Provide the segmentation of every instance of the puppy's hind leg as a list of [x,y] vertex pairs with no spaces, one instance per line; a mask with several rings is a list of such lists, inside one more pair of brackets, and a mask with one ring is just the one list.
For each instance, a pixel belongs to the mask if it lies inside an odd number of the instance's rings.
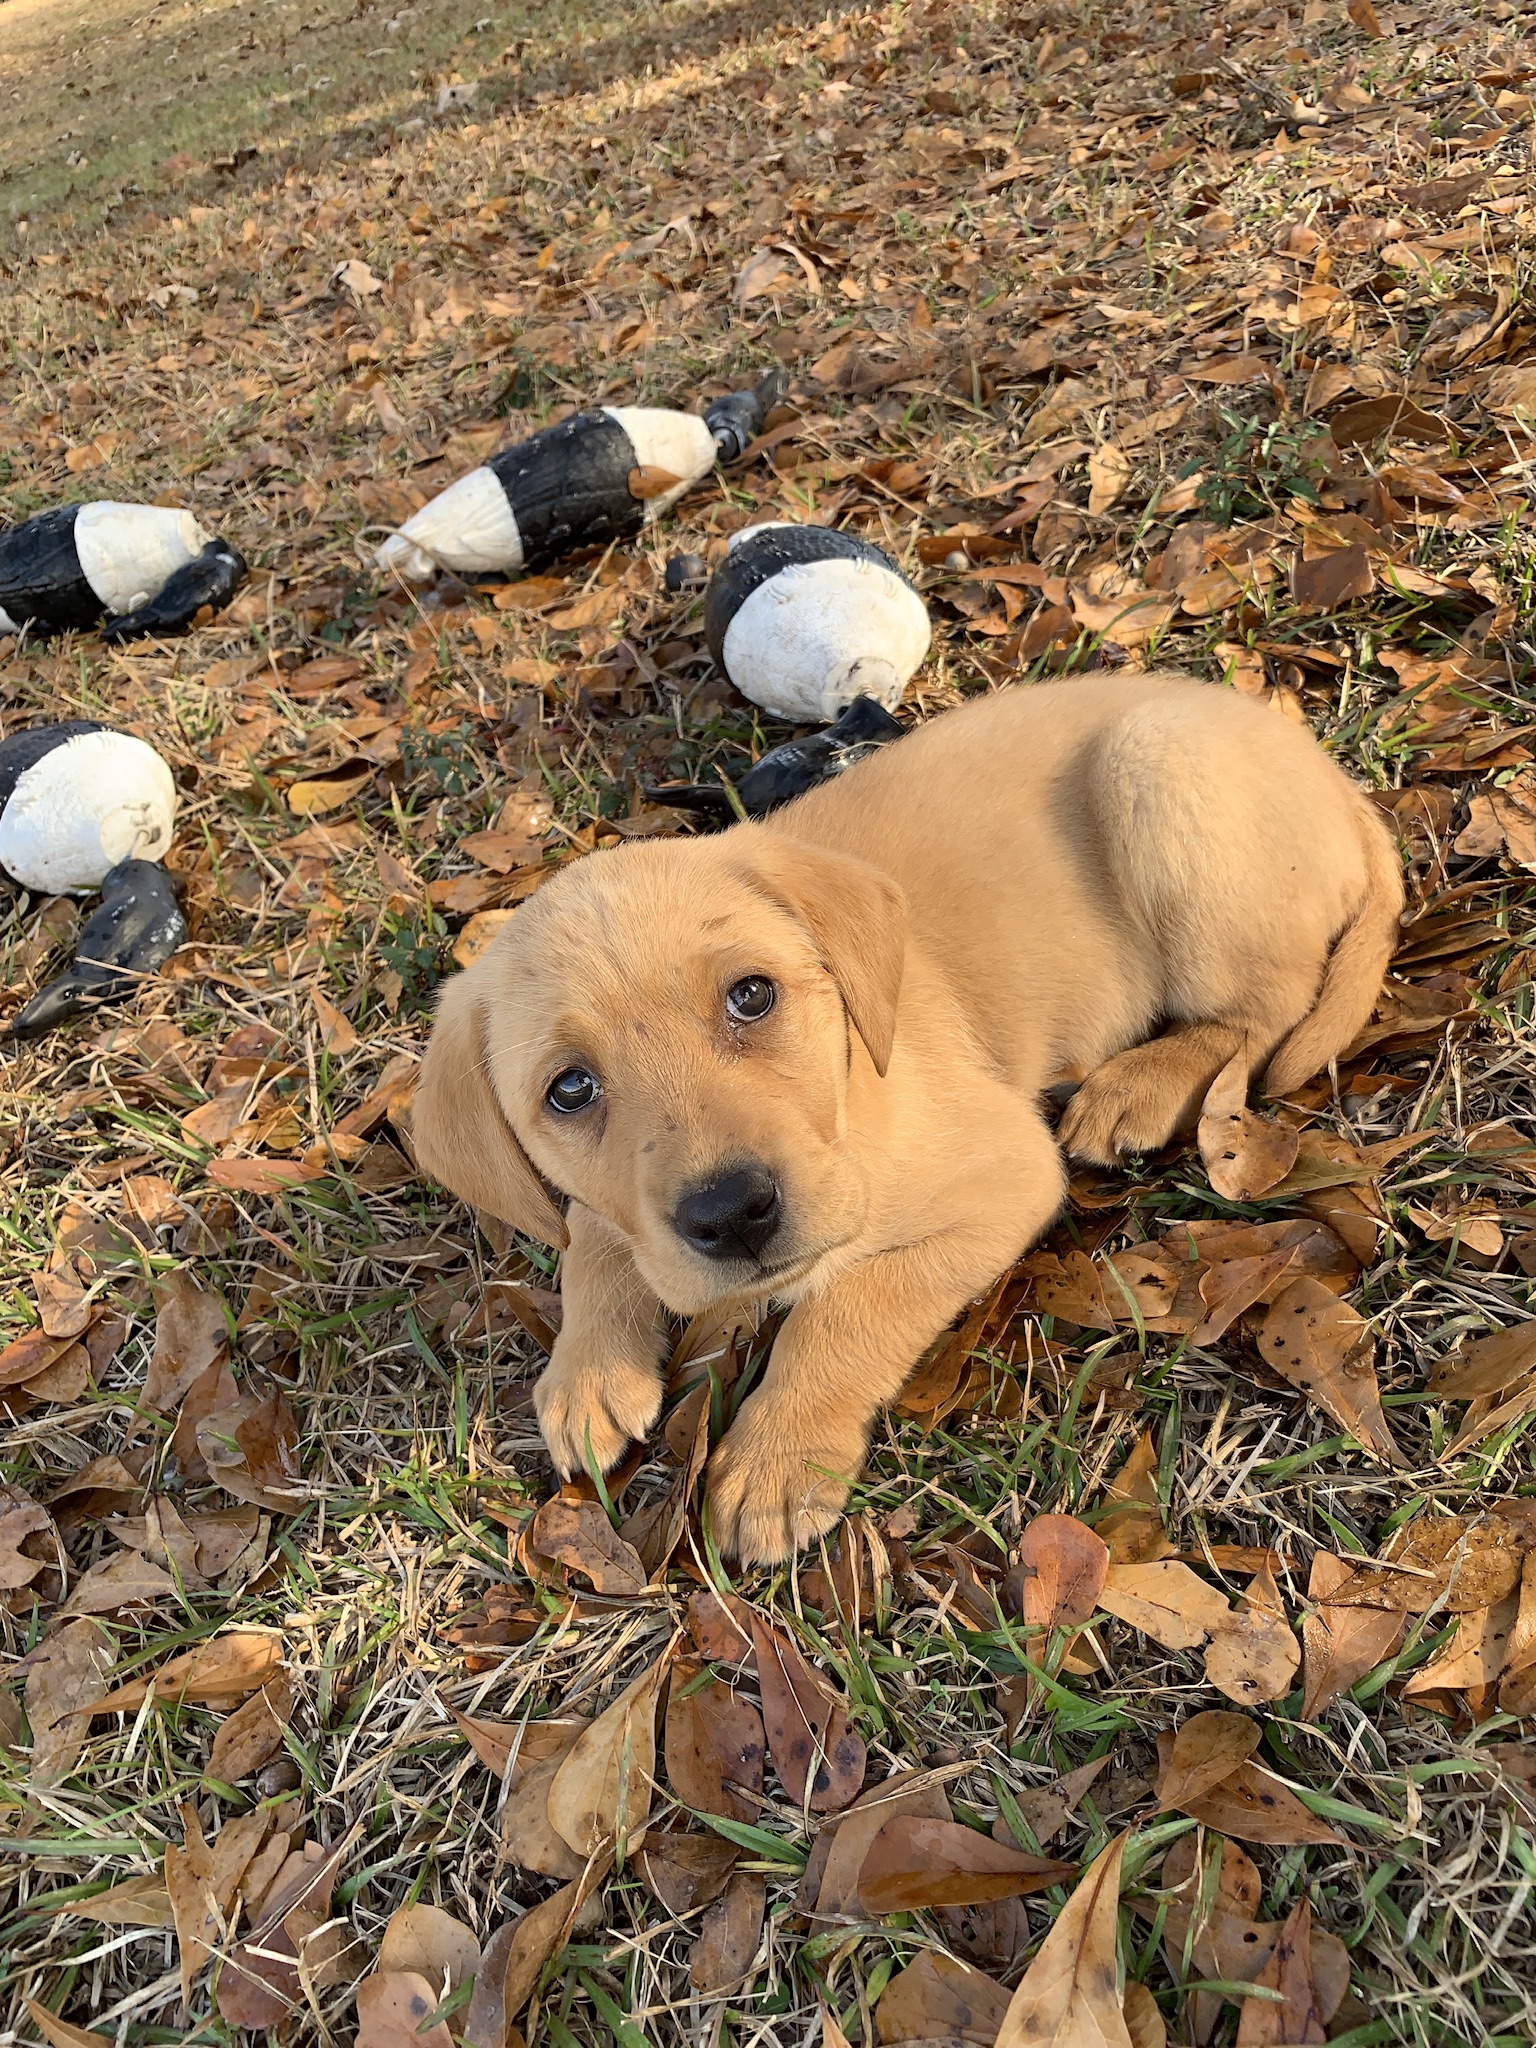
[[1066,1106],[1057,1137],[1070,1156],[1111,1167],[1130,1154],[1156,1151],[1194,1124],[1210,1084],[1248,1036],[1240,1026],[1216,1022],[1178,1023],[1158,1037],[1114,1056],[1088,1076]]
[[642,1279],[625,1236],[596,1214],[572,1202],[566,1219],[570,1239],[561,1264],[562,1325],[547,1368],[536,1384],[534,1396],[540,1429],[562,1479],[586,1469],[590,1459],[603,1471],[617,1463],[630,1441],[645,1437],[656,1421],[664,1394],[660,1358],[663,1325],[661,1305]]

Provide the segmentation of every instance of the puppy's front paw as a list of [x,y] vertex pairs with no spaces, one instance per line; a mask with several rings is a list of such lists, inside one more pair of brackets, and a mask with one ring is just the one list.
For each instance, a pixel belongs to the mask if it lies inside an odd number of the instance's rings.
[[866,1445],[862,1432],[842,1434],[828,1426],[814,1442],[795,1432],[759,1393],[750,1398],[708,1463],[707,1490],[713,1533],[721,1553],[748,1563],[778,1564],[834,1526],[842,1514],[851,1485],[863,1464]]
[[1116,1073],[1117,1061],[1085,1080],[1065,1107],[1058,1130],[1058,1141],[1070,1157],[1105,1167],[1117,1167],[1128,1155],[1157,1151],[1172,1137],[1178,1109],[1131,1068]]
[[541,1432],[557,1470],[564,1479],[587,1469],[588,1447],[600,1470],[606,1471],[619,1461],[629,1443],[645,1437],[655,1424],[662,1404],[663,1384],[659,1370],[624,1358],[566,1359],[558,1343],[550,1364],[534,1387],[534,1401]]

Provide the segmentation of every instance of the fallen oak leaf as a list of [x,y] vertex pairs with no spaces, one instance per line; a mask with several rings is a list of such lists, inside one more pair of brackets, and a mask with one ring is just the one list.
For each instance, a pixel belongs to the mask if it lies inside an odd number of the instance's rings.
[[417,1974],[434,1990],[436,2000],[425,2009],[422,2018],[474,1977],[481,1967],[481,1946],[471,1930],[453,1915],[432,1904],[423,1902],[398,1909],[390,1918],[380,1944],[376,1967],[381,1974]]
[[196,1444],[214,1482],[236,1498],[279,1513],[295,1513],[309,1498],[299,1462],[299,1426],[285,1395],[275,1384],[263,1391],[253,1385],[231,1406],[208,1415],[196,1425]]
[[829,1692],[786,1637],[769,1627],[754,1610],[751,1621],[767,1743],[786,1794],[793,1804],[817,1811],[836,1811],[851,1803],[861,1789],[868,1756],[862,1739],[848,1725],[845,1705]]
[[1305,1276],[1294,1281],[1272,1304],[1256,1340],[1260,1354],[1273,1371],[1304,1393],[1369,1450],[1392,1465],[1402,1466],[1403,1458],[1386,1421],[1372,1361],[1374,1346],[1368,1323],[1321,1282]]
[[649,1578],[637,1551],[614,1530],[603,1507],[595,1501],[568,1502],[557,1495],[544,1503],[536,1513],[528,1533],[528,1547],[540,1556],[553,1559],[585,1576],[599,1595],[631,1598],[644,1590]]
[[1035,1517],[1021,1534],[1016,1563],[1008,1578],[1009,1589],[1017,1591],[1018,1609],[1026,1625],[1048,1630],[1084,1626],[1096,1611],[1111,1561],[1109,1548],[1100,1536],[1071,1516],[1050,1514]]
[[1402,1688],[1402,1696],[1418,1698],[1438,1692],[1475,1691],[1494,1686],[1503,1675],[1520,1608],[1520,1595],[1512,1592],[1493,1605],[1461,1614],[1452,1641],[1430,1662],[1412,1673]]
[[69,1915],[102,1925],[172,1930],[175,1922],[163,1874],[147,1874],[125,1880],[85,1899],[72,1898],[52,1907],[46,1894],[33,1901],[37,1910]]
[[[1306,1844],[1348,1846],[1346,1839],[1314,1815],[1287,1784],[1250,1760],[1199,1795],[1180,1791],[1177,1799],[1164,1802],[1159,1788],[1160,1810],[1182,1811],[1220,1834],[1251,1843],[1274,1845]],[[1166,1731],[1158,1736],[1159,1786],[1164,1782],[1171,1756],[1174,1737]]]
[[1159,1797],[1166,1808],[1182,1809],[1185,1800],[1197,1799],[1232,1776],[1258,1749],[1262,1730],[1249,1716],[1213,1709],[1189,1717],[1174,1734],[1159,1786]]
[[261,1687],[277,1673],[282,1661],[281,1637],[271,1632],[239,1629],[171,1658],[153,1672],[93,1700],[75,1711],[84,1716],[134,1711],[144,1703],[152,1689],[161,1703],[202,1705],[241,1697]]
[[1010,2003],[996,2039],[996,2048],[1102,2048],[1135,2048],[1125,2022],[1118,1981],[1117,1947],[1120,1876],[1128,1831],[1116,1837],[1085,1871],[1064,1908],[1057,1916]]
[[1009,2008],[1010,1994],[996,1980],[961,1960],[940,1951],[925,1949],[905,1968],[891,1978],[874,2011],[879,2042],[975,2043],[977,2048],[992,2048]]
[[682,1917],[708,1905],[723,1892],[741,1852],[736,1846],[713,1834],[695,1834],[672,1828],[649,1829],[636,1861],[643,1880],[671,1916]]
[[1110,1565],[1099,1599],[1099,1606],[1172,1651],[1196,1648],[1230,1625],[1233,1613],[1227,1598],[1200,1579],[1189,1567],[1171,1558],[1156,1561]]
[[1394,1652],[1406,1631],[1406,1614],[1392,1609],[1331,1604],[1327,1595],[1355,1579],[1355,1569],[1346,1559],[1319,1550],[1312,1559],[1308,1591],[1316,1606],[1302,1618],[1304,1692],[1301,1718],[1310,1722]]
[[698,1938],[690,1951],[689,1980],[691,1989],[698,1997],[717,1997],[739,1986],[748,1971],[760,1945],[766,1908],[766,1881],[762,1874],[738,1870],[730,1879],[722,1895],[706,1909]]
[[955,1821],[903,1814],[885,1821],[874,1836],[858,1873],[857,1890],[860,1903],[871,1915],[881,1916],[948,1905],[960,1906],[1025,1896],[1066,1881],[1077,1867],[1016,1850]]
[[1294,1165],[1299,1151],[1299,1133],[1292,1127],[1261,1116],[1246,1106],[1250,1071],[1246,1045],[1237,1052],[1212,1082],[1203,1102],[1198,1127],[1198,1147],[1214,1192],[1234,1202],[1250,1202],[1281,1183]]
[[[904,1773],[885,1781],[860,1796],[836,1821],[819,1876],[812,1917],[819,1922],[843,1916],[866,1917],[859,1890],[859,1876],[871,1845],[888,1821],[902,1815],[949,1821],[952,1817],[942,1772]],[[828,1839],[828,1830],[817,1841]]]
[[745,1821],[755,1817],[763,1784],[766,1737],[759,1711],[722,1681],[693,1682],[701,1674],[678,1667],[665,1718],[663,1750],[669,1785],[675,1798],[692,1810]]
[[36,1576],[49,1567],[49,1560],[25,1555],[19,1546],[29,1539],[47,1534],[53,1536],[57,1549],[57,1533],[53,1519],[46,1508],[37,1503],[28,1502],[7,1508],[0,1516],[0,1591],[18,1590],[29,1585]]
[[[1312,1970],[1310,1905],[1305,1894],[1297,1902],[1280,1931],[1273,1952],[1254,1980],[1255,1989],[1280,1992],[1280,1999],[1244,1999],[1235,2048],[1293,2048],[1297,2045],[1327,2041],[1327,2020]],[[1362,0],[1352,0],[1351,14]]]
[[205,1841],[195,1807],[185,1803],[181,1809],[184,1842],[167,1846],[163,1874],[177,1935],[183,2008],[189,2009],[194,1981],[227,1928],[235,1894],[270,1825],[270,1811],[261,1808],[228,1821],[210,1845]]
[[208,1368],[228,1355],[231,1321],[222,1297],[200,1286],[184,1267],[167,1275],[155,1288],[156,1314],[154,1343],[140,1404],[155,1414],[170,1414]]
[[1191,1333],[1191,1346],[1214,1344],[1240,1315],[1272,1294],[1278,1282],[1297,1262],[1301,1246],[1293,1243],[1254,1257],[1227,1259],[1203,1272],[1197,1284],[1206,1315]]
[[655,1724],[661,1691],[667,1675],[670,1653],[666,1653],[629,1685],[605,1711],[581,1733],[558,1766],[549,1787],[547,1809],[551,1828],[577,1855],[589,1858],[617,1845],[639,1846],[651,1804],[656,1761]]
[[517,1924],[507,1954],[502,1990],[505,2023],[509,2026],[531,1998],[547,1965],[563,1950],[573,1931],[598,1922],[596,1894],[612,1865],[612,1854],[604,1849],[587,1867],[581,1876],[529,1910]]
[[358,1988],[356,2048],[455,2048],[454,2038],[445,2020],[429,2027],[424,2024],[443,2002],[427,1979],[415,1971],[388,1971],[382,1969],[364,1979]]
[[111,1669],[114,1651],[106,1633],[94,1620],[71,1620],[49,1634],[27,1660],[24,1706],[33,1741],[28,1775],[33,1785],[50,1786],[71,1775],[88,1738],[89,1703]]
[[236,1785],[277,1756],[284,1746],[283,1737],[295,1705],[292,1683],[286,1671],[280,1671],[221,1724],[216,1734],[203,1779],[204,1784]]
[[1247,1706],[1283,1698],[1289,1691],[1301,1661],[1301,1649],[1290,1626],[1276,1582],[1267,1565],[1254,1576],[1225,1628],[1214,1635],[1205,1653],[1206,1678],[1230,1699]]
[[340,1867],[362,1828],[360,1819],[327,1851],[312,1842],[288,1854],[267,1888],[252,1904],[253,1930],[222,1962],[215,1984],[215,2002],[221,2015],[233,2025],[256,2031],[276,2027],[297,2003],[301,1993],[301,1968],[317,1983],[331,1982],[338,1964],[345,1974],[352,1966],[346,1952],[337,1953],[337,1930],[328,1926],[332,1893]]
[[23,2002],[30,2018],[51,2048],[112,2048],[116,2037],[109,2037],[64,2021],[32,1997],[24,1995]]

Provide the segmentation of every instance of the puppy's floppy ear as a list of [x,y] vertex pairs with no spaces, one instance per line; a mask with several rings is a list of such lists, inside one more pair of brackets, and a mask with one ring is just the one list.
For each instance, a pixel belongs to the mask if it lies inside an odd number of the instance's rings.
[[482,992],[472,971],[451,979],[444,991],[412,1105],[411,1135],[419,1164],[456,1195],[541,1242],[563,1248],[569,1240],[564,1220],[516,1137],[491,1083]]
[[746,855],[745,876],[749,884],[797,917],[811,932],[877,1072],[884,1077],[890,1064],[906,945],[907,909],[904,893],[888,876],[858,858],[753,826],[742,826],[736,835]]

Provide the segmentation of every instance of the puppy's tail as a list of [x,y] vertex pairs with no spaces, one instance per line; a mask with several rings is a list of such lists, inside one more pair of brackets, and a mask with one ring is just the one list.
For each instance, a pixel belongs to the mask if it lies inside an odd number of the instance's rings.
[[1399,937],[1404,890],[1401,866],[1389,828],[1362,798],[1359,809],[1365,887],[1360,905],[1332,947],[1312,1011],[1284,1037],[1271,1059],[1264,1078],[1264,1093],[1281,1097],[1320,1070],[1352,1041],[1368,1020],[1380,994],[1384,974]]

